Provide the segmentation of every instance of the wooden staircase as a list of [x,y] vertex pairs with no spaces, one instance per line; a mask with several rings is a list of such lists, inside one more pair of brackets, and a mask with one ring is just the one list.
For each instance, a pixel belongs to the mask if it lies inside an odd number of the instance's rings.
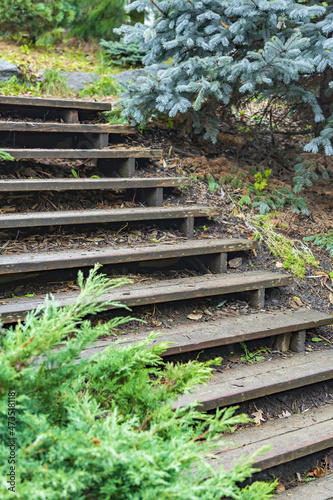
[[[196,393],[180,397],[175,406],[183,406],[196,400],[202,410],[210,410],[309,385],[333,380],[333,350],[304,353],[306,330],[333,324],[333,317],[314,310],[304,309],[271,313],[265,311],[265,289],[290,285],[293,279],[290,275],[278,272],[227,273],[229,256],[256,249],[256,245],[253,241],[236,238],[202,240],[193,238],[196,220],[222,215],[219,207],[191,206],[162,206],[166,189],[191,185],[188,177],[137,177],[137,162],[162,157],[162,151],[142,148],[129,148],[120,143],[122,134],[134,134],[136,129],[123,125],[108,125],[84,121],[99,121],[99,113],[111,109],[108,103],[0,96],[0,118],[20,118],[44,121],[0,121],[0,147],[9,153],[18,161],[25,159],[91,159],[105,173],[102,178],[0,179],[0,193],[16,193],[102,190],[134,192],[141,205],[133,208],[74,210],[13,212],[0,215],[0,233],[27,229],[35,234],[49,226],[70,226],[74,228],[92,224],[98,227],[108,224],[143,222],[147,225],[161,224],[178,229],[185,239],[172,245],[160,243],[139,247],[119,247],[107,246],[97,249],[50,252],[24,252],[0,255],[0,278],[6,276],[14,280],[37,272],[47,277],[49,272],[93,267],[97,262],[117,269],[128,263],[138,267],[153,262],[157,266],[175,260],[185,267],[191,259],[198,259],[206,271],[200,276],[137,283],[117,289],[102,297],[100,301],[111,300],[133,307],[172,302],[179,305],[199,298],[217,300],[239,294],[260,311],[256,314],[171,328],[167,332],[163,339],[175,343],[162,355],[166,358],[192,352],[195,357],[199,350],[213,348],[272,337],[279,339],[283,337],[285,346],[298,353],[287,359],[278,359],[218,372],[208,386],[198,388]],[[236,443],[234,447],[216,451],[216,457],[212,461],[230,467],[233,460],[243,453],[250,453],[268,442],[272,447],[270,452],[257,460],[258,468],[266,469],[333,446],[333,416],[330,406],[312,410],[304,415],[293,415],[286,419],[268,422],[261,426],[237,432],[230,439]],[[0,300],[0,316],[4,324],[13,323],[23,319],[27,313],[40,305],[45,298],[41,295]],[[76,292],[56,293],[57,302],[62,305],[71,303],[77,296]],[[81,356],[86,357],[99,351],[113,341],[109,339],[97,342]],[[142,335],[126,335],[125,344],[143,339]],[[331,498],[324,495],[321,500]]]

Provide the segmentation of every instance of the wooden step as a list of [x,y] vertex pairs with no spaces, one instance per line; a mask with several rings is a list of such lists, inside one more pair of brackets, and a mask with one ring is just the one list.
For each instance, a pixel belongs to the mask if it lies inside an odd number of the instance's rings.
[[[172,343],[162,355],[163,357],[227,345],[274,336],[286,333],[297,335],[298,332],[333,324],[333,316],[314,310],[301,309],[293,311],[266,313],[260,313],[231,318],[209,321],[203,323],[182,325],[165,331],[161,340]],[[85,352],[84,357],[88,357],[114,342],[114,338],[96,342]],[[121,346],[144,340],[148,334],[136,334],[119,337],[123,340]]]
[[209,410],[230,405],[284,391],[331,379],[333,375],[333,350],[311,352],[311,355],[305,354],[296,354],[286,359],[277,359],[251,365],[241,365],[226,371],[217,374],[207,386],[201,386],[193,394],[181,396],[174,407],[185,406],[194,401],[199,401],[201,410]]
[[285,491],[285,492],[278,494],[273,498],[276,500],[333,500],[333,472],[328,472],[326,476],[321,478],[315,479],[302,485]]
[[106,148],[104,149],[22,149],[4,148],[5,151],[13,157],[17,159],[48,159],[52,158],[59,159],[107,159],[130,158],[157,158],[161,157],[163,153],[163,149],[155,149],[135,148],[127,149],[123,148],[111,149]]
[[117,248],[106,246],[97,250],[76,250],[55,252],[23,253],[12,255],[0,255],[0,274],[9,274],[75,268],[81,268],[93,265],[97,262],[104,265],[109,264],[123,264],[133,262],[142,263],[142,268],[147,261],[155,261],[169,259],[178,259],[184,257],[203,256],[210,257],[204,261],[209,268],[214,273],[226,272],[227,253],[249,250],[256,248],[256,241],[236,239],[223,239],[195,240],[178,243],[153,245],[135,248],[131,247],[123,247]]
[[[242,456],[248,457],[264,446],[271,446],[270,450],[257,457],[255,461],[255,467],[263,470],[280,465],[317,452],[323,451],[333,445],[333,406],[331,404],[316,409],[312,409],[302,415],[294,414],[286,418],[270,421],[259,427],[253,427],[238,431],[231,435],[225,436],[227,441],[234,443],[215,451],[215,456],[208,461],[215,467],[221,465],[227,470],[232,469],[234,462]],[[306,497],[293,497],[302,500],[306,500]]]
[[98,102],[78,100],[62,99],[47,98],[33,97],[11,96],[6,96],[0,95],[0,112],[2,105],[11,106],[39,107],[54,108],[58,108],[73,109],[91,111],[107,111],[111,110],[111,104],[106,102]]
[[67,133],[96,134],[133,134],[137,133],[137,128],[126,125],[93,124],[69,123],[43,122],[23,122],[0,121],[0,132],[14,132],[55,133]]
[[47,179],[0,180],[0,192],[9,192],[22,191],[26,192],[39,191],[95,190],[97,189],[120,190],[135,190],[136,194],[136,199],[145,203],[149,206],[163,206],[164,188],[187,186],[191,185],[191,179],[185,177],[179,178],[175,177],[155,178],[131,178],[79,178]]
[[[265,288],[289,285],[293,281],[290,275],[268,272],[251,272],[220,275],[208,275],[196,277],[135,284],[117,289],[110,293],[102,296],[99,301],[103,302],[107,301],[113,302],[117,301],[130,307],[184,300],[243,292],[248,292],[250,302],[257,307],[262,307]],[[43,302],[44,297],[38,297],[31,299],[23,297],[18,299],[1,300],[0,313],[1,320],[5,323],[15,322],[19,319],[23,319],[28,311],[35,309]],[[55,295],[57,302],[62,306],[72,303],[79,293],[60,293]],[[111,303],[107,308],[114,309],[120,307]]]
[[170,220],[168,221],[178,222],[180,229],[186,237],[193,237],[194,217],[211,217],[221,214],[222,208],[214,207],[209,208],[196,206],[186,207],[182,206],[180,207],[135,208],[113,209],[79,210],[66,211],[38,212],[31,212],[8,214],[1,215],[0,220],[0,229],[30,227],[38,227],[54,225],[66,225],[112,223],[120,222]]

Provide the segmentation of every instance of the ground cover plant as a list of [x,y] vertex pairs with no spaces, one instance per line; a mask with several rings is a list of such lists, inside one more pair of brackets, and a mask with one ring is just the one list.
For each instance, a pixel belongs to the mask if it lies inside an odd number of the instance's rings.
[[[276,485],[257,482],[242,489],[237,483],[252,475],[251,457],[245,457],[229,472],[212,468],[205,460],[213,448],[220,445],[221,432],[246,419],[244,415],[235,416],[233,409],[220,410],[214,416],[199,412],[192,406],[172,411],[172,402],[178,395],[189,391],[192,386],[206,381],[210,375],[212,362],[202,363],[194,361],[183,364],[163,364],[159,354],[167,347],[164,341],[149,347],[158,334],[153,334],[145,341],[125,347],[107,348],[101,353],[90,358],[77,360],[81,351],[97,338],[129,320],[129,317],[116,318],[106,323],[93,323],[83,317],[101,312],[104,307],[101,295],[116,286],[120,286],[129,280],[121,279],[109,281],[94,268],[85,282],[80,272],[77,279],[82,292],[72,305],[60,308],[55,300],[50,298],[34,312],[29,313],[25,321],[1,333],[0,350],[1,472],[0,492],[3,499],[84,499],[210,499],[230,498],[252,500],[269,499]],[[16,445],[15,466],[16,481],[15,488],[9,484],[8,443],[14,436]],[[7,426],[6,414],[11,417]]]

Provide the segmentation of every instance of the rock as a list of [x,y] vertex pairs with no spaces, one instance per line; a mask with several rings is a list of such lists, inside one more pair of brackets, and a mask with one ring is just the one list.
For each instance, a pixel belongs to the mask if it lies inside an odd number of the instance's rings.
[[76,92],[81,92],[86,86],[99,80],[100,76],[96,73],[76,72],[69,72],[59,71],[60,75],[64,76],[66,79],[70,88]]
[[132,80],[136,80],[137,78],[147,76],[147,71],[144,69],[137,69],[133,70],[128,70],[120,73],[116,75],[113,75],[113,78],[117,79],[120,83],[124,83],[127,84]]
[[10,62],[6,60],[2,59],[0,59],[0,81],[6,81],[15,76],[19,79],[23,78],[22,77],[22,73],[19,68]]
[[235,258],[230,260],[228,263],[229,267],[232,268],[237,268],[241,266],[242,264],[242,258],[238,257],[240,258]]

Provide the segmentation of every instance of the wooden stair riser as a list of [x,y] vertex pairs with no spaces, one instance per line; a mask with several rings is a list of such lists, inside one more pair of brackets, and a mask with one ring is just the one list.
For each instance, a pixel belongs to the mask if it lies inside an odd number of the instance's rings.
[[0,95],[0,113],[4,106],[11,107],[14,111],[21,108],[26,109],[33,109],[44,108],[45,110],[56,109],[74,110],[75,109],[82,111],[93,111],[95,112],[108,111],[112,109],[111,103],[67,99],[45,98],[34,97],[14,96],[6,96]]
[[[116,301],[129,307],[142,306],[151,304],[172,302],[239,293],[245,291],[257,293],[258,289],[268,288],[287,285],[292,283],[292,278],[287,275],[278,275],[274,276],[274,273],[247,273],[252,275],[251,277],[244,275],[225,275],[221,277],[214,275],[199,277],[190,279],[186,278],[179,280],[166,280],[162,284],[158,282],[145,285],[144,288],[135,286],[128,287],[123,287],[120,291],[114,292],[101,297],[101,301]],[[23,319],[28,311],[34,309],[43,302],[43,299],[35,299],[27,301],[24,299],[16,299],[5,305],[0,305],[0,310],[1,320],[5,323],[15,322],[19,319]],[[66,294],[58,294],[56,298],[60,305],[63,306],[73,302],[78,295]],[[107,306],[107,309],[115,309],[119,308],[112,303]]]
[[44,212],[38,213],[32,212],[20,214],[4,215],[0,218],[0,229],[26,228],[51,226],[112,223],[125,222],[162,221],[170,223],[177,224],[182,234],[187,238],[193,238],[194,226],[194,217],[203,218],[220,214],[221,209],[217,208],[193,207],[189,208],[169,207],[165,208],[159,207],[154,208],[124,209],[107,209],[75,211],[49,212]]
[[27,149],[7,148],[4,150],[17,159],[90,159],[94,158],[100,160],[111,159],[115,160],[122,159],[126,160],[129,158],[158,158],[162,156],[164,150],[158,149],[146,149],[142,148],[140,149],[132,148],[128,149],[120,148],[105,149],[101,150],[97,149],[82,150],[78,149]]
[[[228,438],[233,444],[216,451],[215,457],[208,460],[215,467],[221,465],[227,470],[231,470],[235,461],[244,456],[249,456],[264,446],[270,446],[269,450],[255,458],[255,467],[261,470],[266,470],[318,452],[326,450],[333,446],[333,432],[332,428],[333,420],[330,405],[312,410],[303,415],[292,415],[287,418],[264,423],[262,426],[240,430]],[[296,500],[306,500],[306,496],[294,498]]]
[[141,248],[124,248],[118,249],[105,247],[98,251],[80,251],[48,253],[44,252],[27,254],[5,255],[0,256],[0,275],[5,275],[34,272],[66,269],[92,267],[97,262],[103,265],[116,265],[120,266],[129,263],[137,263],[144,267],[147,261],[156,262],[164,260],[199,258],[210,272],[215,273],[226,272],[227,256],[235,252],[248,251],[257,248],[257,243],[250,240],[234,239],[223,239],[221,240],[193,240],[190,245],[186,242],[170,245],[163,244]]
[[201,386],[196,392],[191,395],[181,396],[174,407],[185,406],[191,401],[199,400],[200,405],[198,409],[205,411],[236,404],[277,393],[282,392],[333,379],[332,351],[327,351],[327,354],[319,351],[318,353],[312,353],[311,358],[300,354],[290,358],[273,360],[273,361],[238,367],[226,373],[216,375],[213,381],[206,387]]
[[[217,348],[271,337],[282,335],[287,331],[289,335],[297,335],[299,331],[305,331],[315,329],[321,326],[333,325],[333,317],[314,310],[302,310],[293,312],[266,314],[268,313],[260,313],[229,319],[209,321],[202,324],[184,325],[180,327],[172,328],[163,333],[162,341],[173,343],[162,354],[162,358],[191,352],[196,353],[205,349]],[[123,342],[120,346],[128,345],[146,339],[146,334],[120,336]],[[113,343],[113,339],[105,341],[98,341],[86,351],[87,357]]]

